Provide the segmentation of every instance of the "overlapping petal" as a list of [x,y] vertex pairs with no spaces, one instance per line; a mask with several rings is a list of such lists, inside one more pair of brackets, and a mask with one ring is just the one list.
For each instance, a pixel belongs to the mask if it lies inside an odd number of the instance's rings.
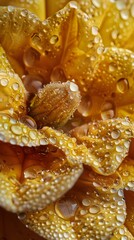
[[[95,155],[97,160],[94,164],[94,170],[104,175],[108,175],[114,173],[119,166],[127,155],[129,151],[130,142],[133,135],[133,125],[128,121],[130,120],[118,119],[111,119],[109,120],[92,122],[79,127],[75,128],[71,131],[72,136],[75,136],[79,144],[80,143],[84,143],[91,152],[94,157]],[[86,160],[85,164],[88,164],[88,161]]]
[[94,173],[91,169],[87,168],[79,179],[76,184],[67,194],[57,201],[41,211],[26,214],[26,218],[22,220],[32,229],[40,235],[49,239],[70,239],[68,240],[77,239],[109,239],[113,232],[116,227],[121,225],[124,223],[126,215],[125,204],[123,197],[122,187],[121,180],[118,174],[113,174],[108,178]]

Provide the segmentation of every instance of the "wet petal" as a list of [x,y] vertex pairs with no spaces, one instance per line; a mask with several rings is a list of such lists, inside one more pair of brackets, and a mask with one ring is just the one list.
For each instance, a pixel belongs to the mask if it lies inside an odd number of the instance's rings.
[[134,200],[133,202],[134,196],[134,192],[130,191],[126,191],[125,194],[125,198],[127,209],[127,217],[125,223],[125,225],[132,234],[134,237]]
[[[129,150],[130,142],[131,139],[133,135],[132,131],[133,129],[133,125],[128,121],[130,120],[118,119],[112,119],[114,120],[97,121],[92,123],[86,124],[80,127],[78,127],[71,131],[72,136],[76,137],[78,143],[85,143],[85,144],[90,151],[93,156],[96,156],[96,161],[93,166],[95,171],[104,175],[108,175],[115,172],[115,171],[119,166],[127,155]],[[86,161],[85,164],[88,164],[88,161]]]
[[[102,41],[97,28],[93,21],[91,21],[87,15],[81,11],[79,9],[76,5],[68,4],[66,7],[53,16],[42,22],[34,16],[28,12],[25,15],[25,19],[22,13],[24,10],[15,8],[10,13],[7,8],[1,8],[0,16],[1,22],[1,42],[7,52],[15,58],[17,58],[23,67],[25,64],[25,69],[28,73],[28,74],[33,76],[38,74],[43,77],[44,83],[70,80],[74,79],[84,93],[87,87],[88,82],[98,57],[103,51]],[[9,29],[8,38],[5,29]],[[17,25],[14,30],[13,26],[15,23]],[[10,39],[10,47],[9,44],[9,37]]]
[[9,11],[12,11],[12,7],[10,6],[21,7],[19,8],[24,8],[36,14],[40,19],[44,20],[45,18],[45,1],[39,0],[34,1],[34,0],[31,1],[27,0],[22,0],[24,1],[18,0],[5,0],[7,1],[3,3],[3,0],[0,0],[0,6],[8,6]]
[[78,88],[78,86],[72,82],[67,81],[69,82],[63,83],[55,83],[49,84],[47,85],[38,92],[32,100],[31,102],[30,109],[30,115],[35,119],[38,126],[40,128],[46,125],[48,126],[59,127],[63,126],[71,117],[77,108],[80,102],[80,94]]
[[109,240],[120,240],[118,239],[125,240],[133,240],[133,236],[132,235],[127,228],[123,225],[121,227],[116,229],[114,233],[114,236]]
[[51,146],[31,148],[25,147],[20,147],[16,145],[0,142],[0,182],[1,180],[0,189],[0,205],[9,211],[15,212],[19,212],[35,210],[43,208],[50,203],[60,197],[73,186],[76,181],[82,172],[82,166],[81,164],[71,167],[68,162],[63,152],[59,151],[58,149]]
[[8,61],[6,54],[2,47],[0,45],[0,111],[4,113],[6,113],[10,115],[20,115],[25,114],[26,110],[26,91],[21,80],[18,75],[14,72],[9,62]]
[[57,201],[41,211],[26,214],[26,218],[23,220],[29,227],[40,235],[49,239],[104,239],[109,239],[115,229],[123,224],[125,220],[126,215],[125,211],[125,202],[123,198],[123,192],[121,189],[121,182],[119,176],[116,174],[112,175],[108,178],[97,174],[93,172],[89,169],[86,169],[76,184],[67,194]]
[[106,48],[103,54],[100,56],[92,74],[92,78],[88,85],[88,92],[87,96],[82,99],[80,107],[78,109],[79,113],[84,117],[85,121],[93,119],[101,119],[103,120],[116,117],[124,117],[128,116],[133,120],[133,104],[134,106],[133,97],[133,91],[134,85],[133,81],[134,77],[134,68],[133,64],[134,54],[130,51],[122,49],[116,48]]
[[122,179],[123,183],[125,189],[128,190],[134,191],[134,160],[128,157],[123,161],[123,162],[120,167],[119,166],[118,172],[120,175]]

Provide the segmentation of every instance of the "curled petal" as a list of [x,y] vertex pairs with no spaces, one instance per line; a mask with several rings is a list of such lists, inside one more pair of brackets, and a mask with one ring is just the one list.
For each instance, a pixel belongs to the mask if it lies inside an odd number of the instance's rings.
[[127,209],[127,215],[125,223],[125,225],[132,234],[134,238],[134,201],[133,203],[134,196],[134,192],[130,191],[126,191],[125,194],[125,198]]
[[[46,208],[40,211],[33,213],[28,213],[23,221],[30,228],[39,234],[47,239],[55,239],[93,239],[110,239],[114,230],[119,226],[123,224],[125,220],[126,215],[125,211],[125,202],[123,199],[123,193],[121,189],[121,180],[117,174],[112,175],[108,178],[97,174],[93,172],[87,168],[79,179],[76,184],[67,194],[57,201]],[[123,204],[117,204],[121,202]]]
[[76,181],[82,172],[82,168],[81,164],[71,167],[68,162],[64,154],[56,148],[54,148],[50,145],[42,148],[40,147],[36,148],[20,147],[16,145],[12,145],[7,143],[0,142],[0,182],[1,180],[0,189],[0,206],[4,207],[6,210],[14,212],[20,212],[37,210],[43,208],[50,203],[60,197],[73,186]]
[[127,239],[125,240],[129,239],[127,240],[133,240],[134,237],[132,235],[127,228],[123,225],[121,227],[116,229],[114,233],[114,236],[109,240],[114,240],[125,239],[123,240]]
[[134,191],[134,159],[130,159],[128,156],[123,162],[120,167],[119,166],[118,172],[120,175],[122,179],[124,186],[125,189],[128,190]]
[[13,6],[27,9],[33,13],[35,13],[40,19],[44,20],[45,18],[45,1],[39,0],[34,1],[24,0],[23,1],[19,0],[6,0],[6,2],[3,2],[3,0],[0,0],[0,6],[9,6],[8,9],[9,7],[9,11],[12,11],[12,7],[11,6]]
[[0,111],[4,113],[6,113],[13,116],[25,114],[26,110],[26,91],[21,80],[18,75],[14,72],[9,62],[8,61],[6,54],[2,47],[0,45]]
[[[97,161],[94,165],[94,170],[101,174],[106,175],[108,175],[114,173],[119,166],[127,155],[129,151],[130,141],[133,135],[133,127],[129,120],[120,119],[116,119],[110,120],[112,119],[108,120],[102,121],[97,121],[92,123],[86,124],[80,127],[78,127],[71,131],[72,136],[76,137],[78,143],[85,143],[85,144],[90,151],[93,156],[96,156]],[[85,162],[86,165],[89,162]]]
[[30,107],[30,115],[35,119],[38,126],[40,128],[46,125],[48,126],[59,127],[63,126],[70,118],[73,114],[77,108],[80,102],[80,94],[78,88],[78,86],[72,82],[67,81],[69,82],[63,83],[52,83],[47,85],[37,93],[33,99],[32,99]]

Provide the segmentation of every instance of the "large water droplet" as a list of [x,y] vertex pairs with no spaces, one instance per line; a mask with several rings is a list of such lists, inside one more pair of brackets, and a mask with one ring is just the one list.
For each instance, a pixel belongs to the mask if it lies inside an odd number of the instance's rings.
[[40,53],[38,51],[31,47],[32,48],[27,49],[24,53],[23,58],[24,64],[28,67],[32,67],[36,61],[37,60],[41,59],[40,58]]
[[38,90],[42,88],[43,86],[43,80],[44,80],[41,76],[37,75],[32,75],[33,74],[29,75],[24,75],[22,78],[23,82],[25,87],[28,92],[34,94],[38,92]]
[[56,67],[52,70],[52,72],[50,78],[52,82],[60,82],[58,81],[62,82],[67,80],[64,72],[62,68],[58,66]]
[[53,35],[50,39],[50,44],[52,44],[52,45],[56,44],[58,40],[58,36],[57,35]]
[[92,103],[90,98],[88,97],[87,99],[86,97],[82,99],[80,104],[78,108],[78,112],[84,117],[86,117],[90,116],[91,112]]
[[37,125],[35,121],[32,117],[26,115],[22,117],[21,117],[20,121],[24,124],[31,128],[37,129]]
[[97,214],[100,210],[99,206],[95,205],[93,205],[89,208],[89,212],[92,214]]
[[110,102],[107,102],[102,106],[101,111],[101,116],[102,120],[105,120],[110,119],[115,117],[115,109],[114,105]]
[[129,87],[129,83],[127,79],[126,78],[122,78],[118,80],[117,83],[117,91],[121,93],[126,93],[124,92],[128,91]]
[[75,216],[75,214],[78,208],[78,204],[74,199],[68,198],[64,198],[56,202],[55,206],[55,210],[58,216],[64,219],[69,219]]

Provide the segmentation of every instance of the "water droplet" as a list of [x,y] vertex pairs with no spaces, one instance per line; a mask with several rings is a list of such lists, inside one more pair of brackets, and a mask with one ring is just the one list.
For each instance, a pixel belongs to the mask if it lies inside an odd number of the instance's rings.
[[125,220],[125,216],[120,214],[121,215],[117,215],[117,217],[116,217],[119,222],[123,223]]
[[83,206],[89,206],[91,203],[89,199],[83,199],[82,202]]
[[118,30],[114,30],[111,32],[111,36],[113,40],[117,39],[119,33]]
[[20,121],[24,124],[31,128],[37,129],[37,125],[35,121],[32,117],[26,115],[22,117],[21,117]]
[[0,80],[0,84],[4,87],[6,87],[7,86],[9,81],[7,80],[9,79],[3,78],[1,79]]
[[116,70],[116,66],[115,63],[110,63],[109,66],[109,70],[110,72],[114,72]]
[[99,206],[95,205],[93,205],[89,208],[89,212],[92,214],[97,214],[100,210]]
[[21,127],[17,125],[13,125],[12,127],[11,125],[11,131],[16,135],[21,135],[22,133],[22,128]]
[[38,75],[34,75],[30,74],[28,75],[24,75],[22,78],[22,80],[26,89],[29,93],[33,93],[34,94],[38,92],[38,90],[42,88],[43,87],[43,83],[44,79],[40,76]]
[[128,240],[128,237],[124,235],[124,236],[121,237],[121,240]]
[[114,139],[118,139],[120,135],[120,131],[119,130],[115,130],[111,132],[111,137]]
[[50,40],[50,44],[54,45],[55,44],[56,44],[58,40],[58,36],[57,35],[53,35]]
[[71,82],[70,85],[70,90],[74,92],[77,92],[78,91],[78,87],[75,83]]
[[31,47],[32,48],[27,49],[24,53],[23,58],[24,64],[28,67],[32,67],[35,63],[36,61],[40,59],[40,53],[35,49]]
[[86,97],[82,99],[80,104],[78,108],[78,112],[84,117],[88,117],[91,113],[91,109],[92,105],[91,99],[88,97],[87,99]]
[[17,91],[19,88],[19,84],[17,83],[13,83],[12,87],[14,91]]
[[92,0],[92,3],[95,7],[100,8],[101,4],[100,0]]
[[56,67],[52,70],[52,72],[50,78],[52,82],[60,82],[58,81],[62,82],[67,80],[64,72],[62,68],[58,66]]
[[38,176],[37,175],[36,171],[32,168],[31,167],[24,170],[24,178],[27,179],[34,179]]
[[78,5],[77,2],[73,1],[69,2],[70,9],[71,8],[78,9]]
[[129,83],[127,79],[126,78],[122,78],[118,80],[117,83],[117,91],[121,93],[126,93],[124,92],[128,91],[129,87]]
[[64,198],[56,202],[55,206],[55,210],[58,216],[64,219],[68,219],[74,217],[76,212],[78,208],[78,204],[77,203],[74,199],[68,198]]
[[19,214],[18,217],[19,220],[24,220],[26,218],[26,214],[22,212],[22,213]]
[[35,140],[37,137],[37,133],[34,131],[30,131],[29,134],[31,139]]
[[121,14],[121,18],[124,20],[128,20],[129,16],[129,12],[126,8],[125,10],[122,10],[120,14]]
[[125,2],[121,0],[118,0],[116,3],[116,8],[119,10],[123,10],[126,6]]
[[98,27],[94,26],[92,28],[92,35],[96,36],[97,34],[98,36]]
[[104,120],[111,119],[115,117],[115,109],[114,105],[110,102],[106,102],[102,107],[101,112],[101,116],[102,120]]

